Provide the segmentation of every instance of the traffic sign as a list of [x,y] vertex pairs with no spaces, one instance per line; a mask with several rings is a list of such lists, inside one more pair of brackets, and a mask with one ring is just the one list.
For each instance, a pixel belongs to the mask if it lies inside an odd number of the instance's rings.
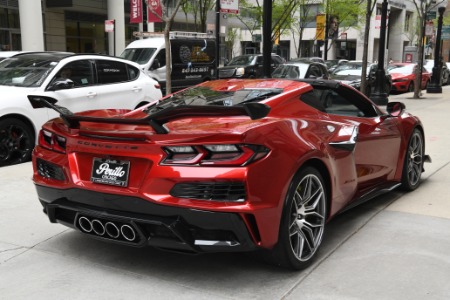
[[442,25],[441,38],[443,40],[450,40],[450,25],[444,25],[443,27]]

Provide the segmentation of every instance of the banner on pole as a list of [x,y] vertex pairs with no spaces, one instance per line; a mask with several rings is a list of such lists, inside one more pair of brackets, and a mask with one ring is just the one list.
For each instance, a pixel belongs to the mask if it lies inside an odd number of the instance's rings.
[[142,23],[143,21],[143,13],[142,0],[130,0],[130,23]]
[[325,37],[325,29],[326,15],[324,14],[318,14],[316,17],[316,40],[324,41]]
[[160,0],[150,0],[148,1],[147,16],[147,22],[151,22],[155,23],[159,22],[163,22],[161,18],[158,16],[162,16],[162,8],[160,4]]

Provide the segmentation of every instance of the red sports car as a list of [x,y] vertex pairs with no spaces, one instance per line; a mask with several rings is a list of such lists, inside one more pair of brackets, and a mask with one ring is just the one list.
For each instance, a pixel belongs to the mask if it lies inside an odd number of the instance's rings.
[[[389,64],[387,70],[391,75],[392,79],[392,83],[391,90],[399,92],[410,92],[414,91],[414,88],[416,76],[416,72],[418,65],[414,63],[392,63],[394,64]],[[425,89],[430,81],[431,79],[431,74],[423,67],[421,82],[421,89]]]
[[252,80],[233,79],[207,82],[168,96],[159,101],[133,111],[117,110],[98,110],[74,114],[56,104],[54,99],[38,96],[28,96],[35,109],[52,108],[60,112],[60,117],[45,124],[40,132],[39,143],[33,152],[34,181],[40,201],[51,222],[58,222],[93,237],[132,246],[149,246],[191,253],[258,250],[273,263],[295,269],[303,269],[311,263],[321,244],[327,221],[343,210],[400,186],[407,191],[416,189],[420,183],[423,163],[430,159],[424,152],[424,130],[420,120],[404,111],[404,104],[397,102],[388,103],[386,113],[355,89],[334,81],[318,80],[257,79]]

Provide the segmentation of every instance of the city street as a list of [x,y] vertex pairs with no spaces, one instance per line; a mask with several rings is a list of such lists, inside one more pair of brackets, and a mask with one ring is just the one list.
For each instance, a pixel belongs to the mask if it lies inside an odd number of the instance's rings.
[[389,100],[405,102],[407,110],[420,117],[425,127],[426,153],[432,157],[432,164],[426,164],[422,184],[416,191],[409,193],[394,191],[339,215],[328,224],[326,235],[318,258],[310,268],[299,272],[290,271],[262,263],[249,254],[228,254],[187,255],[162,251],[151,248],[134,248],[98,241],[59,224],[51,224],[42,210],[31,180],[32,163],[0,168],[0,299],[238,299],[378,299],[450,299],[450,174],[450,86],[443,86],[443,94],[428,94],[424,90],[422,99],[412,99],[412,93],[391,96]]

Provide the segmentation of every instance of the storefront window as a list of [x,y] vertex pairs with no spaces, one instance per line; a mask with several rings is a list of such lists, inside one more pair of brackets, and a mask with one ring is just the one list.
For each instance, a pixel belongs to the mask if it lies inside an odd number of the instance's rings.
[[65,24],[66,28],[66,39],[67,51],[78,53],[107,53],[107,35],[104,29],[104,24],[105,16],[70,12],[66,12],[66,20]]
[[0,51],[21,50],[20,30],[19,13],[18,9],[0,7]]

